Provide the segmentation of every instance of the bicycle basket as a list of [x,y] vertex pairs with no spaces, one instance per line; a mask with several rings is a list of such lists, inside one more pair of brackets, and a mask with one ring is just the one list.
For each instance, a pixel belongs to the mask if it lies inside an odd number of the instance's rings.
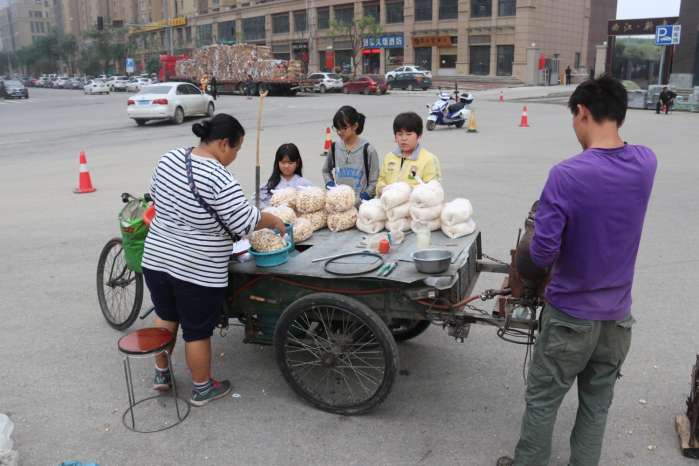
[[142,273],[141,264],[148,227],[144,221],[144,213],[148,208],[148,203],[143,200],[137,199],[128,202],[118,215],[125,259],[127,266],[135,272]]

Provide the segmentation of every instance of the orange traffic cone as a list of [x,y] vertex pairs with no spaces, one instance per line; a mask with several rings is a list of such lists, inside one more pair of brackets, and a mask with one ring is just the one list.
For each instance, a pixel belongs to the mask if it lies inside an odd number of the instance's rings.
[[499,97],[499,102],[504,102],[504,96],[502,91],[501,90]]
[[467,132],[471,133],[475,133],[478,132],[476,124],[475,110],[471,110],[467,130]]
[[528,120],[527,110],[527,106],[524,106],[523,111],[521,116],[521,120],[519,126],[522,127],[529,127]]
[[93,187],[89,171],[87,167],[87,162],[86,157],[84,151],[80,151],[79,162],[80,166],[79,171],[79,181],[78,186],[73,192],[78,194],[82,193],[90,193],[95,191],[96,189]]
[[331,149],[332,142],[331,137],[331,131],[330,126],[326,128],[324,146],[324,152],[320,155],[323,156],[327,156],[329,153]]

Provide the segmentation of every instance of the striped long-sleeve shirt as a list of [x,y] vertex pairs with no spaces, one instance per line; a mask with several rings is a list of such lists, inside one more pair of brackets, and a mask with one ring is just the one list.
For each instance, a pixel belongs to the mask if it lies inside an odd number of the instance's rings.
[[[226,287],[228,283],[228,262],[232,249],[232,240],[220,225],[198,202],[189,188],[185,164],[186,149],[180,148],[164,154],[158,162],[151,181],[151,194],[155,202],[157,212],[146,239],[142,264],[144,268],[165,272],[176,278],[202,286],[215,287]],[[200,195],[218,214],[232,232],[242,236],[251,233],[261,217],[259,211],[247,201],[238,182],[218,161],[192,155],[192,167],[195,184]]]

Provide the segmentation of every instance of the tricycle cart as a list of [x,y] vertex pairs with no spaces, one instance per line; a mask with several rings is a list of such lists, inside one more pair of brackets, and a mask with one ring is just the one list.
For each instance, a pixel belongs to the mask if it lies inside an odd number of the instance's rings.
[[[375,256],[354,256],[326,261],[339,255],[362,251],[363,233],[353,230],[337,233],[322,229],[305,242],[295,245],[287,263],[273,267],[258,267],[248,254],[234,256],[229,266],[229,286],[220,324],[223,332],[231,319],[238,319],[245,327],[245,343],[273,345],[277,363],[285,379],[298,395],[317,408],[330,412],[348,415],[367,412],[382,402],[390,391],[399,368],[399,355],[396,342],[413,338],[425,331],[431,323],[440,324],[452,337],[462,340],[467,337],[471,323],[483,323],[496,326],[498,335],[505,340],[528,344],[533,343],[538,313],[543,303],[539,295],[525,290],[510,264],[488,259],[482,252],[480,231],[458,239],[451,239],[439,232],[432,232],[432,247],[452,251],[452,259],[447,271],[437,275],[419,273],[410,256],[416,248],[416,237],[411,234],[379,259]],[[110,325],[121,330],[131,325],[139,311],[142,297],[141,275],[118,263],[119,253],[114,254],[103,253],[98,270],[98,295],[114,294],[115,289],[134,287],[136,293],[111,301],[126,311],[120,313],[100,297],[100,306]],[[486,290],[482,295],[470,295],[481,271],[509,274],[500,290]],[[498,298],[494,311],[484,311],[470,304],[474,301]],[[104,248],[114,252],[118,240],[113,238]],[[387,277],[382,264],[397,264]],[[113,265],[104,265],[102,257],[113,257]],[[372,271],[354,274],[359,269]]]

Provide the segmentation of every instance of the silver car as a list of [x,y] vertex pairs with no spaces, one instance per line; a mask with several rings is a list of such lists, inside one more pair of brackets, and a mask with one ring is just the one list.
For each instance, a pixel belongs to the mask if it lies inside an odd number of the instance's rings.
[[127,113],[130,118],[134,119],[139,126],[145,125],[147,121],[168,119],[177,124],[181,124],[187,116],[205,116],[210,117],[214,115],[215,107],[212,96],[202,93],[198,87],[189,83],[179,82],[166,82],[145,87],[137,94],[130,97],[127,102]]

